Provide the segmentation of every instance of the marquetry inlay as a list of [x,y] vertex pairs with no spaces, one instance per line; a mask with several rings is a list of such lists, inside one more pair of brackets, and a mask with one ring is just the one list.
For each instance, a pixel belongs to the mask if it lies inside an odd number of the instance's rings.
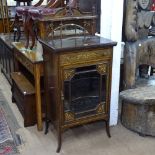
[[84,52],[86,51],[81,52],[68,54],[60,55],[60,61],[61,65],[67,65],[81,63],[89,62],[93,60],[102,60],[106,58],[111,58],[112,54],[110,53],[113,52],[109,49],[104,49],[106,50],[102,50],[92,51],[94,52],[90,51],[88,51]]
[[97,71],[102,75],[106,73],[107,71],[107,64],[98,64],[97,67]]
[[71,112],[65,112],[65,121],[73,121],[74,119],[74,114]]
[[75,72],[75,70],[73,69],[69,69],[71,70],[64,70],[64,81],[69,80],[74,76]]
[[96,112],[99,113],[104,113],[104,105],[100,103],[97,108]]

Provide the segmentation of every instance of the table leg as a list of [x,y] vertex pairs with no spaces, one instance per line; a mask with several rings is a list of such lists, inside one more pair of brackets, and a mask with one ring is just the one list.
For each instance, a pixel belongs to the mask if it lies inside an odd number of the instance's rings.
[[40,84],[40,65],[39,64],[37,65],[36,63],[35,68],[35,73],[34,71],[35,75],[35,90],[36,104],[36,109],[37,121],[37,125],[38,131],[42,131],[43,130],[42,117],[41,101],[41,93],[40,89],[41,91]]

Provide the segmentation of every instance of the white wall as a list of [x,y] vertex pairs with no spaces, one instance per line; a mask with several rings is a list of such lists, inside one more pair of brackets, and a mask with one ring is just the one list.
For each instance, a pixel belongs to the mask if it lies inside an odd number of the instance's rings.
[[114,47],[113,60],[112,79],[112,83],[111,100],[110,121],[111,126],[112,125],[116,125],[117,124],[118,116],[118,109],[119,91],[119,85],[120,71],[120,67],[121,49],[122,24],[123,16],[123,0],[101,0],[101,36],[107,38],[108,38],[114,41],[117,41],[117,45],[118,46]]

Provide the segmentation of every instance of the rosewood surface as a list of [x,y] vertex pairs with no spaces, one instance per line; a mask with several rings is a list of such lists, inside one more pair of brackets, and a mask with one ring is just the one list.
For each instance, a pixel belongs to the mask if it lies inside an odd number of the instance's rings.
[[61,135],[64,130],[71,127],[99,120],[104,120],[106,124],[106,128],[107,134],[110,138],[109,124],[110,112],[110,103],[111,81],[112,60],[113,54],[113,47],[117,43],[107,39],[94,36],[81,37],[70,37],[65,39],[47,40],[40,40],[43,46],[44,70],[46,105],[46,130],[48,130],[48,122],[52,121],[58,134],[58,145],[57,152],[59,152],[61,148]]

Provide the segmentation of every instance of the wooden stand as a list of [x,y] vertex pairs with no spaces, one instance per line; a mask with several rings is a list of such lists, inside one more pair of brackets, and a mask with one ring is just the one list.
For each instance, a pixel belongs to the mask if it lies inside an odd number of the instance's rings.
[[[41,91],[41,87],[40,82],[41,84],[41,78],[43,75],[43,61],[42,57],[37,57],[37,55],[36,51],[27,50],[23,50],[25,45],[19,42],[20,43],[13,43],[14,49],[14,55],[15,71],[17,72],[21,71],[21,72],[25,71],[27,80],[29,78],[27,77],[33,76],[29,79],[31,79],[31,83],[32,83],[34,87],[35,101],[34,105],[35,104],[37,120],[37,126],[39,131],[43,130],[42,117],[42,112]],[[21,98],[20,94],[19,96],[12,96],[16,99],[14,100],[19,100],[15,98]],[[19,88],[21,87],[20,85]]]

